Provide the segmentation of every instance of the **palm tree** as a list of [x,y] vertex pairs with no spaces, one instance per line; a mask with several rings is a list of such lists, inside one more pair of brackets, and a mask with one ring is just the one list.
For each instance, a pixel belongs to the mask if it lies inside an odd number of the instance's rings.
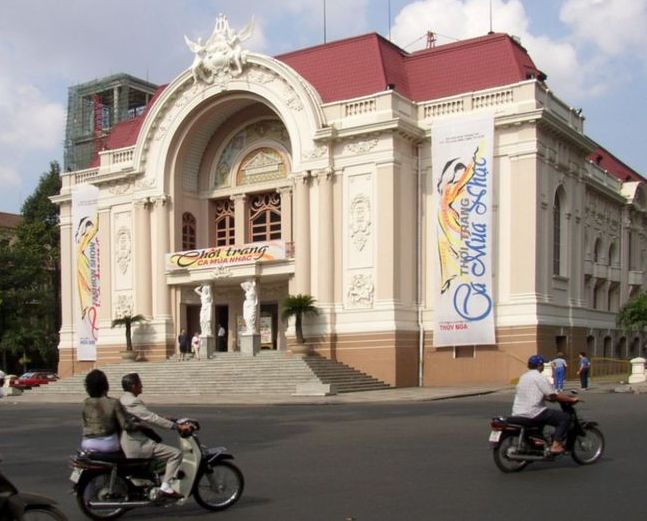
[[318,315],[319,311],[314,304],[316,300],[310,295],[299,294],[295,295],[290,295],[283,300],[282,305],[282,312],[281,316],[284,321],[293,316],[295,317],[295,328],[297,343],[301,344],[305,343],[302,330],[302,322],[303,316],[309,314]]
[[125,326],[126,342],[126,351],[130,352],[133,350],[131,330],[132,324],[146,320],[144,316],[140,314],[134,315],[134,316],[126,314],[119,318],[113,320],[112,323],[111,328],[118,326]]

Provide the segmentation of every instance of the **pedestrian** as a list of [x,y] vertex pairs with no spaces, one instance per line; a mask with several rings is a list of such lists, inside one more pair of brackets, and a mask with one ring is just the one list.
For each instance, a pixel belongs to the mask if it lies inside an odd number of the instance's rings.
[[226,351],[225,341],[226,331],[222,324],[218,324],[217,337],[217,350],[220,351]]
[[191,340],[185,329],[182,329],[178,337],[179,351],[179,356],[178,360],[180,361],[187,360],[191,349]]
[[4,391],[3,386],[4,388],[4,383],[6,375],[1,369],[0,371],[0,397],[1,399],[4,395]]
[[578,373],[582,390],[588,390],[588,381],[590,370],[591,364],[589,360],[586,355],[583,351],[579,353],[579,364]]
[[200,337],[198,332],[195,332],[191,340],[191,346],[194,354],[199,361],[201,358],[201,344]]
[[554,369],[554,385],[556,392],[564,392],[565,375],[567,366],[567,362],[564,358],[564,353],[558,352],[555,359],[552,360],[552,364]]

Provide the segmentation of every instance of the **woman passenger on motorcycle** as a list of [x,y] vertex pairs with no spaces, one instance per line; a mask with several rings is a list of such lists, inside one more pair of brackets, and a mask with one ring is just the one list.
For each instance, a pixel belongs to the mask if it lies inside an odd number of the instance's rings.
[[120,431],[125,430],[132,430],[135,426],[133,421],[127,416],[122,405],[119,400],[107,396],[109,389],[109,384],[105,373],[98,369],[94,369],[87,374],[85,380],[85,387],[89,397],[83,402],[82,421],[82,436],[81,449],[102,452],[116,452],[121,450],[120,443]]
[[529,358],[527,366],[529,370],[520,377],[517,387],[511,415],[531,419],[539,425],[549,424],[555,427],[554,438],[550,451],[556,455],[565,451],[563,443],[566,438],[570,421],[570,415],[563,411],[546,407],[545,400],[569,403],[574,403],[579,400],[575,397],[571,397],[561,393],[556,393],[549,381],[541,373],[544,368],[544,358],[540,355],[534,355]]

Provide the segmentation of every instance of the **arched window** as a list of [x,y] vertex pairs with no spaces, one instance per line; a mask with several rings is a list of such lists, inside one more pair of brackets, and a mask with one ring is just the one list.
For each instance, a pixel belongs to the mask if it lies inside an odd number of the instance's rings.
[[222,246],[231,245],[235,244],[235,218],[234,203],[229,199],[223,199],[215,201],[215,246]]
[[593,262],[598,264],[601,260],[601,248],[602,246],[600,237],[595,240],[593,254]]
[[619,262],[618,249],[615,242],[611,242],[609,249],[608,256],[609,265],[614,266],[618,266]]
[[553,210],[553,275],[565,275],[565,260],[566,256],[565,247],[567,243],[566,230],[564,200],[565,202],[564,191],[560,186],[555,195]]
[[185,212],[182,217],[182,249],[187,250],[196,249],[196,220],[194,216],[189,212]]
[[251,242],[258,242],[281,239],[281,206],[280,195],[275,192],[254,195],[250,197],[249,212],[250,236]]

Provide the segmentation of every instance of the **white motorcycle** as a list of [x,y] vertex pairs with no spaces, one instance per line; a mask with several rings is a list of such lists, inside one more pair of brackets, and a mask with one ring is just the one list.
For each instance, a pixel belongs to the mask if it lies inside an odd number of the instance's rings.
[[197,503],[206,510],[217,511],[227,509],[240,499],[244,488],[244,478],[242,473],[232,462],[233,457],[224,447],[208,448],[201,444],[196,434],[200,427],[197,421],[190,419],[180,419],[177,423],[190,425],[192,429],[187,434],[180,434],[180,446],[183,456],[177,479],[172,482],[173,489],[183,498],[168,498],[159,490],[166,463],[153,459],[127,459],[122,452],[112,453],[102,453],[79,450],[72,458],[73,471],[70,476],[80,509],[90,518],[98,520],[116,519],[133,508],[156,506],[183,505],[191,494]]

